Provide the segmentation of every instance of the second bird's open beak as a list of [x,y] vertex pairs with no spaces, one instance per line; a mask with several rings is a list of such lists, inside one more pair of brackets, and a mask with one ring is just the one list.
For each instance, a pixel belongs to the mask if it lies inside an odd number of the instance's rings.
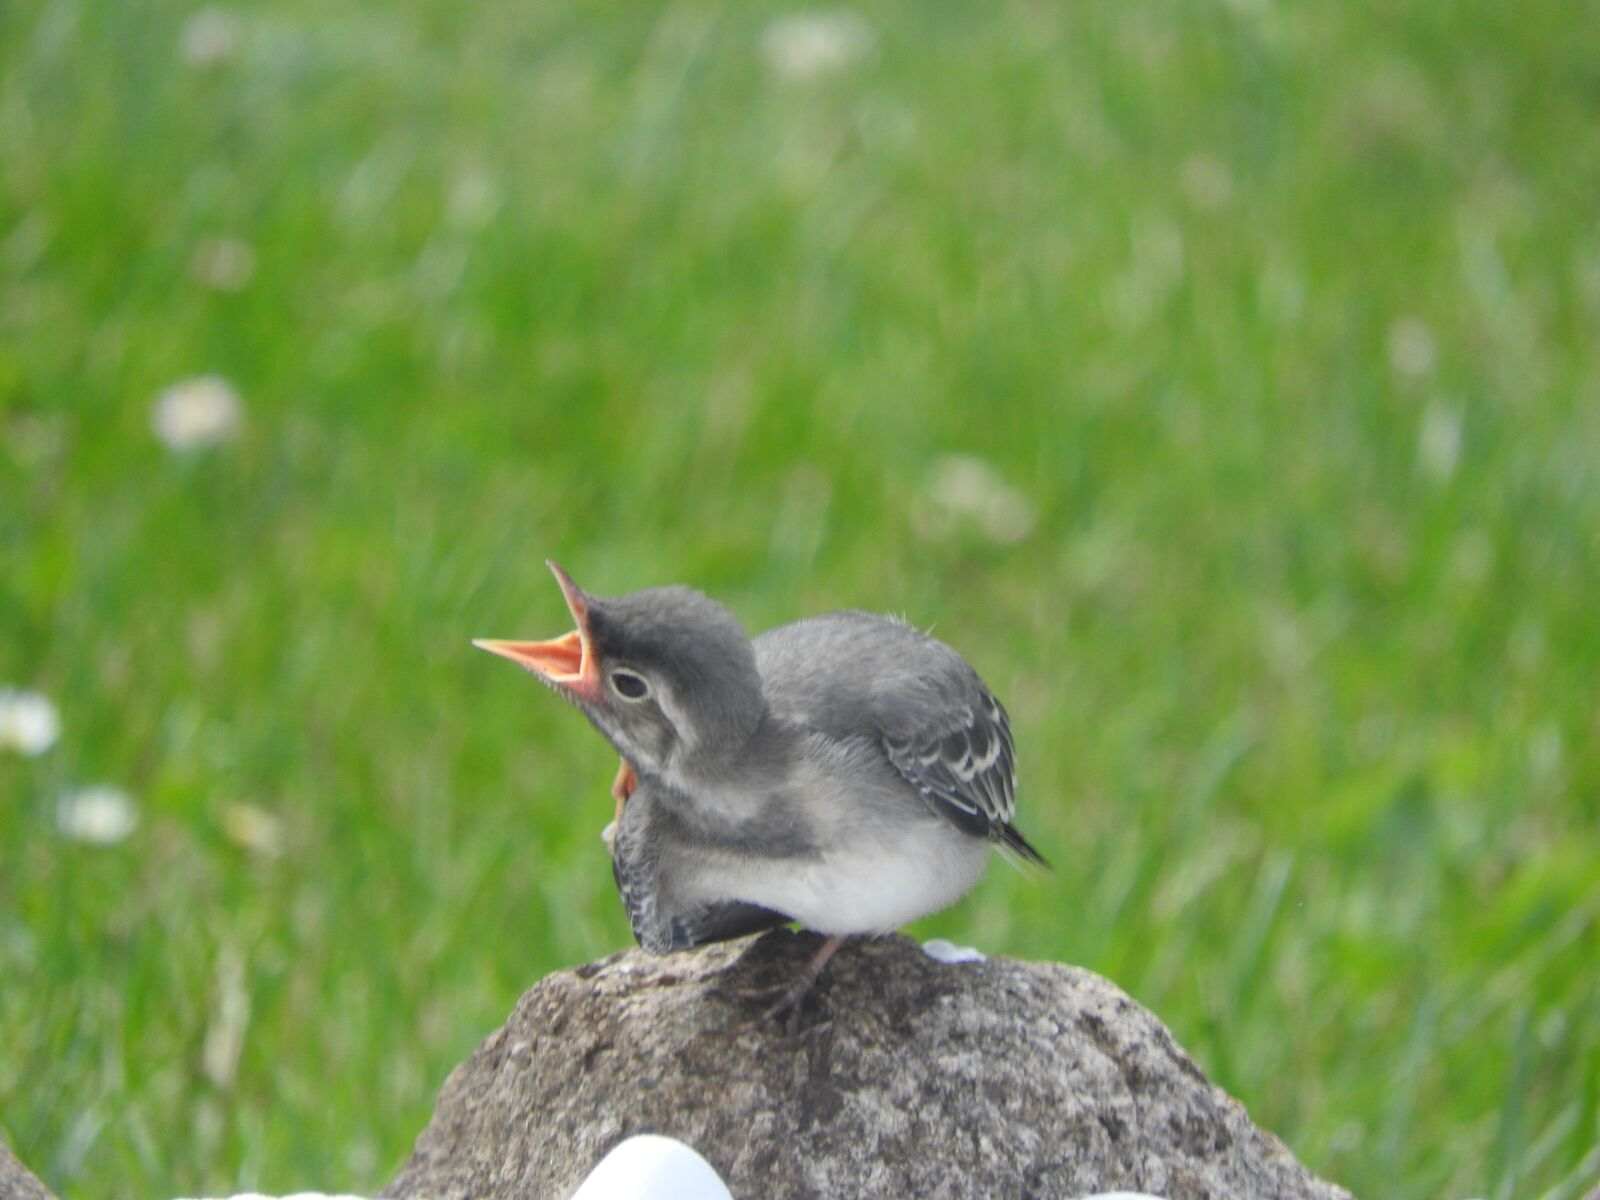
[[601,694],[599,667],[592,647],[587,597],[566,572],[555,562],[547,560],[547,564],[556,578],[576,625],[573,631],[551,640],[534,642],[475,639],[472,645],[511,660],[576,698],[592,702],[599,701]]

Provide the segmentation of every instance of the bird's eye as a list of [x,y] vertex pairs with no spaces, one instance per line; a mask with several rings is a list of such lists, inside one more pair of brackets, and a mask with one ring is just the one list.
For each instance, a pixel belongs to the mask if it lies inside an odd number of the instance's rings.
[[642,676],[632,671],[624,670],[616,670],[611,675],[612,686],[621,697],[632,700],[641,700],[649,694],[649,684]]

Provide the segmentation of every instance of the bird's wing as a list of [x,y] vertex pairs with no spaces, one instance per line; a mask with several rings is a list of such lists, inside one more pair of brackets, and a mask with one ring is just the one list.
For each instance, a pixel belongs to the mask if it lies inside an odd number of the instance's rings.
[[873,733],[890,763],[943,817],[976,836],[990,837],[1028,861],[1044,862],[1012,824],[1015,810],[1015,755],[1007,713],[966,661],[949,646],[901,621],[848,610],[802,620],[760,634],[754,643],[770,709],[839,747]]
[[675,902],[664,876],[660,854],[664,824],[651,787],[642,785],[625,801],[613,843],[613,874],[636,942],[650,954],[666,954],[714,942],[728,940],[788,923],[791,918],[756,905],[734,901],[683,906]]
[[1015,814],[1015,751],[1008,717],[1002,705],[980,684],[968,702],[943,706],[931,713],[924,711],[919,721],[885,729],[883,746],[891,763],[941,814],[972,834],[993,838],[1025,858],[1043,863],[1041,857],[1011,824]]

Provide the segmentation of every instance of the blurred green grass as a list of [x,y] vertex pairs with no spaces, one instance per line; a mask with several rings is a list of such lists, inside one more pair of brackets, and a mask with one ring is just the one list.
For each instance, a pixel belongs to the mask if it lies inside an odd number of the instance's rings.
[[[53,697],[65,731],[48,755],[0,758],[0,1125],[21,1156],[67,1197],[378,1187],[408,1149],[444,1076],[538,976],[628,942],[598,840],[613,760],[575,715],[466,640],[563,628],[547,554],[602,593],[681,579],[726,599],[752,628],[840,605],[902,612],[961,647],[1013,708],[1022,760],[1022,824],[1059,867],[1042,885],[997,870],[969,900],[917,929],[1101,970],[1157,1011],[1209,1072],[1315,1169],[1366,1195],[1574,1198],[1600,1174],[1600,892],[1597,888],[1600,540],[1600,24],[1553,4],[866,5],[852,62],[786,81],[768,60],[783,6],[255,2],[213,12],[211,61],[195,62],[194,10],[173,4],[21,0],[0,10],[0,679]],[[150,435],[153,397],[176,380],[213,371],[241,389],[243,436],[211,451],[176,456]],[[939,506],[951,454],[977,457],[1026,500],[1027,536],[1009,541]],[[129,789],[143,822],[120,846],[82,846],[56,833],[56,796],[95,779]],[[237,291],[195,280],[196,249],[221,236],[248,244],[255,270]],[[241,803],[281,821],[282,853],[252,851],[229,822]],[[205,1070],[225,1046],[247,1001],[235,1069]]]

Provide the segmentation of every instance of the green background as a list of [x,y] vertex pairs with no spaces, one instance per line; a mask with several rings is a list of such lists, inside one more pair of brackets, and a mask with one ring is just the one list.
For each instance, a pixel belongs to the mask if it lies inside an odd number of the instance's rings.
[[[770,4],[266,0],[213,13],[211,58],[196,63],[193,9],[117,0],[13,0],[0,6],[0,681],[41,690],[61,707],[63,738],[43,756],[0,756],[0,1125],[23,1159],[67,1197],[379,1187],[406,1153],[447,1073],[542,974],[628,943],[599,840],[614,757],[576,714],[468,638],[553,635],[567,626],[547,555],[601,594],[684,580],[726,600],[752,630],[833,606],[899,611],[962,649],[1012,709],[1021,754],[1021,825],[1058,867],[1039,883],[999,868],[960,906],[915,928],[1011,954],[1086,964],[1155,1009],[1205,1069],[1316,1170],[1373,1197],[1574,1197],[1600,1177],[1600,752],[1600,353],[1600,14],[1593,3],[880,3],[859,8],[834,66],[794,79],[773,65],[794,10]],[[179,455],[151,435],[151,406],[164,387],[209,372],[240,390],[245,422],[236,441]],[[102,779],[136,798],[140,827],[118,846],[87,846],[57,833],[57,796]],[[195,255],[219,236],[247,244],[255,270],[220,289],[196,278]],[[238,833],[238,805],[278,823],[279,849]]]

